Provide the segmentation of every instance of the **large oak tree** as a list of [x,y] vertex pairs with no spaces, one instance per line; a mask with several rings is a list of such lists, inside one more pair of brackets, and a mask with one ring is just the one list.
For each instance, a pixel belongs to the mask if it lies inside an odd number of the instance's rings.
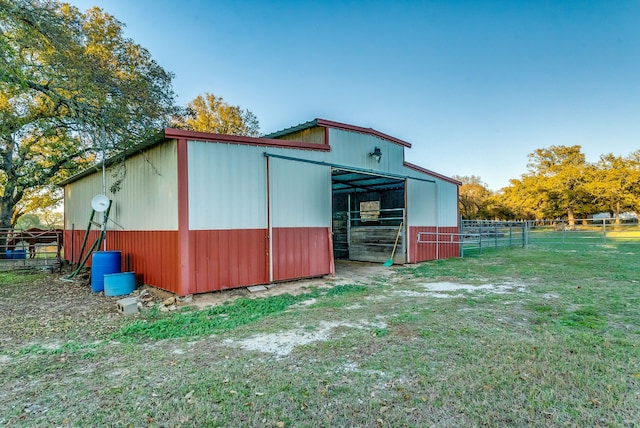
[[25,199],[40,197],[60,179],[95,161],[100,154],[113,155],[148,137],[166,124],[176,110],[171,82],[173,77],[154,61],[148,51],[123,35],[123,24],[96,6],[83,14],[77,8],[51,0],[0,0],[0,228],[11,227],[28,204]]
[[591,198],[585,187],[588,177],[588,165],[579,145],[572,146],[552,146],[548,148],[538,149],[529,155],[528,173],[524,174],[520,180],[511,180],[511,186],[505,190],[504,194],[506,203],[511,206],[512,211],[528,217],[532,215],[538,218],[551,218],[566,217],[570,225],[574,225],[576,215],[587,214],[591,209],[589,203]]
[[616,220],[616,224],[621,222],[621,213],[625,211],[635,211],[640,209],[640,151],[626,157],[616,156],[610,153],[602,155],[597,163],[592,166],[590,179],[585,186],[599,210],[609,212]]

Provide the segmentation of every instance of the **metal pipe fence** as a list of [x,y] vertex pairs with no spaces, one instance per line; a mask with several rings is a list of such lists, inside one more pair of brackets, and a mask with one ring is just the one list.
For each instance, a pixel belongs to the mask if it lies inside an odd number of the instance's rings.
[[480,253],[485,249],[489,248],[510,247],[518,246],[523,247],[527,245],[528,239],[528,226],[527,222],[519,221],[500,221],[478,220],[462,220],[460,225],[462,238],[461,253],[462,258],[466,254],[475,252]]
[[482,253],[483,249],[491,248],[521,246],[527,245],[528,231],[528,224],[525,222],[477,220],[461,220],[459,233],[443,232],[419,232],[417,238],[419,244],[432,244],[436,246],[436,255],[441,246],[449,246],[453,244],[459,245],[460,253],[461,257],[473,253]]
[[381,225],[397,225],[401,221],[405,221],[405,208],[392,208],[390,209],[358,210],[352,210],[348,212],[348,219],[351,226],[358,226],[369,223],[373,223]]
[[[550,247],[625,244],[640,244],[640,224],[636,221],[623,221],[613,218],[578,218],[570,221],[566,219],[536,220],[531,220],[511,222],[467,220],[461,221],[461,232],[463,236],[463,250],[474,248],[480,252],[488,245],[494,247],[519,245],[526,246],[545,246]],[[515,235],[519,229],[521,233],[521,238],[513,239]],[[491,245],[492,237],[495,242]]]
[[62,245],[63,233],[61,230],[45,230],[34,228],[30,229],[0,229],[0,270],[23,269],[42,267],[52,269],[59,266],[61,261],[60,253]]
[[640,244],[640,225],[636,222],[622,222],[612,218],[598,218],[596,219],[577,219],[570,221],[565,219],[547,220],[502,221],[482,220],[461,220],[459,233],[441,232],[419,232],[417,238],[418,244],[431,244],[436,246],[436,255],[441,246],[446,245],[459,244],[461,258],[472,253],[480,254],[487,248],[539,246],[555,247],[580,245]]

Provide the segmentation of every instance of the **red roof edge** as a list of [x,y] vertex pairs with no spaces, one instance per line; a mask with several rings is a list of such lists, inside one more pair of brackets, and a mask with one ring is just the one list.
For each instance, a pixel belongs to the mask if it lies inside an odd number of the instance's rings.
[[241,136],[192,131],[173,128],[164,128],[164,135],[166,139],[175,139],[182,138],[190,140],[203,141],[220,142],[274,147],[300,149],[304,149],[322,151],[330,151],[330,146],[326,144],[319,144],[297,141]]
[[410,163],[405,161],[404,166],[422,173],[424,173],[443,180],[449,182],[458,186],[462,185],[462,182],[424,168]]
[[392,142],[411,149],[411,144],[407,142],[383,133],[371,128],[365,128],[338,122],[336,122],[318,118],[316,121],[317,125],[320,126],[339,129],[356,132],[377,136],[377,137],[388,140]]

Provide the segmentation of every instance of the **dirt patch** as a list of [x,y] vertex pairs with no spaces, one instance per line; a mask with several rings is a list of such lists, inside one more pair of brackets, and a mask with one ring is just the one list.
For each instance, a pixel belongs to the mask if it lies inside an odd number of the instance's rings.
[[373,277],[390,277],[394,272],[394,268],[385,267],[380,264],[346,261],[336,261],[336,277],[329,276],[276,283],[268,286],[266,290],[251,293],[245,288],[241,288],[194,295],[190,304],[199,308],[217,305],[240,298],[260,298],[284,294],[296,295],[307,292],[313,287],[322,288],[328,288],[336,285],[353,284],[369,284]]
[[[116,302],[123,297],[137,297],[143,292],[145,308],[163,302],[174,294],[148,286],[139,287],[131,296],[106,297],[103,293],[92,293],[89,282],[89,274],[85,273],[72,281],[65,281],[60,274],[41,275],[34,286],[20,286],[20,284],[5,284],[0,289],[0,346],[14,349],[36,343],[41,346],[53,346],[58,347],[64,344],[57,339],[72,337],[85,340],[96,340],[117,330],[126,320],[119,311]],[[195,295],[191,299],[177,300],[176,306],[192,305],[201,308],[224,303],[239,298],[261,298],[288,293],[294,295],[307,292],[311,287],[328,288],[335,285],[350,284],[368,284],[372,277],[388,277],[394,272],[394,268],[387,268],[377,264],[367,263],[336,261],[336,277],[326,277],[279,283],[270,285],[266,290],[251,294],[246,288],[242,288]]]
[[285,282],[273,284],[263,291],[249,292],[247,288],[241,288],[205,293],[194,295],[190,304],[201,309],[210,306],[218,305],[241,298],[261,298],[278,295],[285,294],[297,295],[308,291],[309,287],[328,288],[332,283],[332,279],[327,277],[325,278],[319,278],[297,281]]
[[256,335],[239,341],[235,341],[230,339],[224,341],[225,344],[231,346],[237,346],[247,350],[252,350],[272,354],[278,357],[283,357],[289,355],[296,347],[316,342],[328,340],[334,329],[341,327],[361,329],[366,328],[385,328],[386,324],[382,321],[373,323],[363,320],[355,322],[321,321],[319,325],[312,330],[307,330],[300,328],[268,334]]
[[80,338],[91,339],[103,333],[113,330],[114,320],[119,317],[115,304],[116,298],[107,298],[93,294],[88,284],[81,279],[77,282],[66,282],[59,279],[57,275],[47,275],[39,277],[35,285],[23,286],[19,284],[6,284],[0,287],[0,332],[0,344],[8,348],[29,343],[37,338],[41,341],[45,339],[47,343],[53,343],[58,338],[72,336]]
[[462,293],[450,294],[454,292],[486,292],[498,294],[502,294],[514,292],[522,292],[526,291],[526,285],[519,283],[487,284],[479,285],[474,285],[449,282],[435,282],[433,283],[426,283],[420,284],[426,291],[398,290],[394,291],[394,294],[411,297],[455,298],[464,296]]

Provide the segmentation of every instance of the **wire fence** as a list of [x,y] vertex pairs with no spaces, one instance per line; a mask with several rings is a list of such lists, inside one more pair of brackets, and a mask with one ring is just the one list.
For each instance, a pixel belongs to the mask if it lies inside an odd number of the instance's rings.
[[640,225],[636,222],[624,222],[611,218],[598,218],[596,219],[578,219],[570,221],[564,219],[556,220],[541,220],[529,222],[529,233],[528,244],[533,245],[544,245],[548,246],[567,245],[596,245],[619,244],[640,244]]
[[558,247],[597,245],[640,244],[640,226],[637,222],[624,222],[611,218],[599,218],[597,219],[577,219],[570,221],[565,219],[549,220],[502,221],[482,220],[461,220],[459,233],[441,232],[420,232],[417,239],[419,244],[449,245],[457,243],[460,249],[460,256],[479,254],[488,248],[537,246]]

